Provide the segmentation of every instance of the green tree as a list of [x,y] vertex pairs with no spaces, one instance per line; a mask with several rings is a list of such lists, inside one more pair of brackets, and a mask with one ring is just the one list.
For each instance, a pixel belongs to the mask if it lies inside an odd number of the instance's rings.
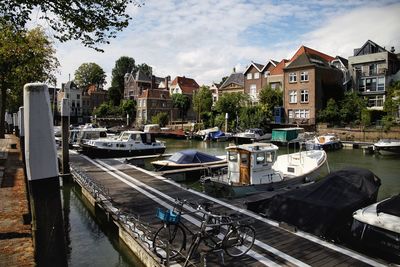
[[242,107],[240,111],[239,118],[239,125],[240,127],[245,129],[252,128],[258,128],[262,125],[266,124],[268,122],[269,116],[269,112],[270,111],[266,110],[265,106],[258,104],[259,105],[252,106]]
[[335,100],[331,98],[331,99],[328,100],[326,108],[318,112],[318,118],[320,121],[334,124],[339,122],[340,115],[338,106],[337,105]]
[[22,105],[22,93],[23,85],[29,82],[44,82],[55,83],[54,72],[59,65],[55,55],[55,51],[52,44],[41,28],[36,28],[28,31],[16,29],[9,24],[4,23],[0,19],[0,86],[1,98],[0,107],[0,138],[4,138],[4,116],[6,108],[13,112],[17,111],[17,108]]
[[8,0],[4,1],[0,1],[0,21],[12,24],[16,28],[23,29],[33,16],[33,14],[40,14],[40,19],[44,19],[47,25],[51,28],[55,38],[62,42],[70,40],[79,40],[86,46],[101,51],[103,50],[98,48],[98,44],[108,44],[110,39],[116,37],[117,32],[127,27],[131,18],[127,9],[128,5],[141,6],[141,1],[132,0],[110,1],[88,0],[75,0],[71,1],[63,0],[55,0],[41,1],[27,0],[23,1],[15,0]]
[[124,114],[120,114],[125,117],[128,113],[130,117],[131,118],[135,118],[136,106],[136,101],[130,99],[126,99],[126,100],[121,101],[120,106],[120,111]]
[[183,127],[183,123],[185,115],[185,113],[189,110],[190,106],[190,100],[188,96],[184,94],[173,94],[172,97],[173,107],[178,108],[179,112],[180,112],[180,116],[182,120],[182,129]]
[[342,122],[347,123],[356,122],[356,123],[361,121],[362,112],[366,109],[366,101],[361,97],[356,94],[358,93],[352,92],[346,92],[343,99],[340,103],[340,117],[342,121]]
[[399,116],[400,100],[400,81],[396,81],[389,86],[387,92],[387,96],[384,105],[384,110],[387,114],[382,118],[383,122],[384,130],[388,130],[395,124],[396,120]]
[[83,90],[87,90],[90,85],[95,85],[98,87],[102,87],[105,83],[106,76],[104,71],[98,64],[94,63],[84,63],[79,66],[79,67],[75,72],[75,78],[74,80],[76,84],[79,88]]
[[219,98],[215,105],[215,109],[221,116],[217,116],[216,120],[218,123],[221,121],[221,117],[222,115],[224,119],[225,117],[225,113],[229,113],[228,122],[231,126],[233,123],[233,127],[237,127],[236,123],[235,122],[237,117],[238,117],[241,108],[247,106],[249,103],[249,97],[248,95],[243,93],[238,92],[236,93],[225,93],[220,97]]
[[161,112],[151,118],[152,123],[154,124],[158,124],[161,126],[159,127],[164,127],[168,124],[169,120],[169,117],[167,113],[163,112]]
[[210,91],[208,86],[203,85],[200,88],[194,95],[193,98],[193,106],[194,110],[198,115],[199,120],[200,120],[201,114],[205,112],[210,112],[213,103],[212,98],[212,92]]
[[125,76],[126,74],[131,72],[135,73],[137,69],[136,64],[135,66],[135,61],[132,57],[122,56],[115,62],[115,66],[112,70],[112,77],[111,86],[108,90],[109,98],[113,103],[115,106],[119,105],[124,93],[124,84]]
[[275,90],[270,87],[271,86],[266,86],[264,87],[263,87],[259,94],[259,101],[262,106],[263,104],[264,110],[264,115],[271,119],[273,114],[274,108],[277,106],[282,106],[283,104],[283,92],[280,90]]
[[139,65],[137,65],[137,70],[140,70],[146,75],[150,78],[152,77],[152,67],[146,64],[147,63],[143,63]]
[[222,85],[229,77],[228,76],[224,76],[224,78],[223,76],[221,80],[218,84],[218,87],[222,86]]

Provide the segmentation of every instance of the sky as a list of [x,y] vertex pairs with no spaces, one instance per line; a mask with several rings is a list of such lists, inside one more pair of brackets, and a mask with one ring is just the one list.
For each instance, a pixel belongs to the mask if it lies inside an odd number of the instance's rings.
[[128,12],[133,18],[128,27],[118,34],[117,38],[111,40],[111,44],[102,47],[106,52],[100,53],[85,47],[78,41],[71,41],[64,43],[55,42],[56,55],[61,64],[57,78],[58,85],[73,78],[75,70],[83,63],[94,62],[103,68],[107,76],[105,88],[111,86],[111,72],[117,59],[122,56],[128,56],[135,59],[136,64],[146,63],[153,68],[153,74],[160,77],[169,75],[173,78],[178,75],[194,78],[200,85],[221,81],[222,77],[230,75],[235,67],[237,72],[243,71],[252,61],[263,64],[272,59],[278,61],[284,58],[289,59],[302,44],[332,56],[338,55],[347,58],[353,54],[353,50],[362,46],[367,40],[371,40],[389,50],[393,45],[400,54],[400,1],[381,1],[354,0],[350,1],[326,0],[273,1],[263,0],[145,0],[145,5],[141,7],[129,7]]

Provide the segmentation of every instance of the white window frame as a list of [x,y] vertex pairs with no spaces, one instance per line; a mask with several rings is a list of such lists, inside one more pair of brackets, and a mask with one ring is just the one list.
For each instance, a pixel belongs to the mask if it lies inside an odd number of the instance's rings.
[[247,76],[247,80],[251,80],[252,78],[252,73],[248,73]]
[[290,73],[289,74],[289,83],[296,83],[297,81],[297,74],[296,72],[292,72]]
[[307,109],[297,109],[294,111],[295,117],[296,118],[305,119],[309,119],[310,117],[310,111]]
[[301,71],[300,77],[300,81],[303,82],[309,81],[309,76],[308,71],[303,71],[302,73]]
[[294,117],[294,110],[289,109],[288,112],[288,117],[291,119],[295,118]]
[[269,75],[270,77],[270,71],[265,71],[264,76],[266,79]]
[[[378,77],[377,80],[377,86],[376,90],[379,91],[385,91],[385,77]],[[378,86],[381,85],[379,84],[383,85],[383,87]],[[382,81],[384,82],[380,83],[380,79],[381,81],[384,80]],[[381,88],[383,89],[380,89]]]
[[259,79],[260,77],[259,73],[257,72],[255,73],[254,74],[254,79]]
[[303,90],[301,90],[301,97],[300,99],[301,103],[308,103],[309,101],[309,90],[305,89]]
[[297,103],[297,91],[295,90],[290,90],[289,93],[289,103]]

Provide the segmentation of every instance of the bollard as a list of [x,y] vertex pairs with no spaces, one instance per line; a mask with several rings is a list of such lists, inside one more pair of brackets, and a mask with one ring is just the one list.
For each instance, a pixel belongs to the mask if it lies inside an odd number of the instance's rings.
[[24,123],[26,171],[28,180],[32,218],[32,229],[35,248],[35,258],[37,266],[67,266],[67,262],[60,193],[60,183],[58,175],[58,168],[53,126],[50,105],[48,87],[43,84],[33,83],[24,85]]
[[67,98],[63,98],[61,104],[61,108],[62,138],[62,171],[63,177],[67,177],[65,175],[70,173],[69,164],[69,145],[68,141],[69,135],[69,105],[68,100]]

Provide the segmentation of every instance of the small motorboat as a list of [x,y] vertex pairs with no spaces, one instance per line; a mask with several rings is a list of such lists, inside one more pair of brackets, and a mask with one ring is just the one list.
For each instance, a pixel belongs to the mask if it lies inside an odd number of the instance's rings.
[[277,156],[278,147],[270,143],[252,143],[254,144],[233,145],[226,148],[227,152],[228,167],[226,172],[214,173],[213,175],[203,178],[204,188],[207,193],[211,194],[217,191],[222,192],[225,197],[236,197],[268,191],[278,190],[289,186],[293,186],[311,182],[315,179],[318,174],[318,170],[325,164],[327,157],[325,151],[321,150],[303,151]]
[[382,139],[375,143],[374,146],[374,150],[378,153],[382,155],[400,155],[400,140],[398,139]]
[[252,128],[244,131],[245,132],[240,132],[234,135],[233,136],[237,144],[246,144],[254,142],[258,142],[266,140],[270,140],[272,135],[271,133],[264,133],[262,129],[256,128]]
[[307,149],[318,149],[331,150],[335,150],[339,149],[343,147],[343,145],[338,137],[334,134],[324,134],[326,135],[322,135],[316,136],[312,139],[305,142]]
[[[162,171],[180,169],[199,167],[212,167],[217,165],[226,164],[226,158],[223,156],[216,156],[195,150],[185,150],[174,153],[170,158],[164,160],[160,160],[151,162],[157,171]],[[221,167],[227,167],[225,165]]]
[[363,247],[366,246],[381,253],[386,256],[395,258],[400,264],[400,194],[392,197],[366,207],[358,210],[353,215],[352,233],[355,238],[361,242]]
[[124,131],[116,138],[103,138],[92,140],[87,141],[86,143],[80,144],[83,153],[89,156],[102,158],[123,157],[143,156],[150,155],[163,154],[166,148],[165,143],[155,140],[154,136],[149,133],[145,133],[140,131]]

